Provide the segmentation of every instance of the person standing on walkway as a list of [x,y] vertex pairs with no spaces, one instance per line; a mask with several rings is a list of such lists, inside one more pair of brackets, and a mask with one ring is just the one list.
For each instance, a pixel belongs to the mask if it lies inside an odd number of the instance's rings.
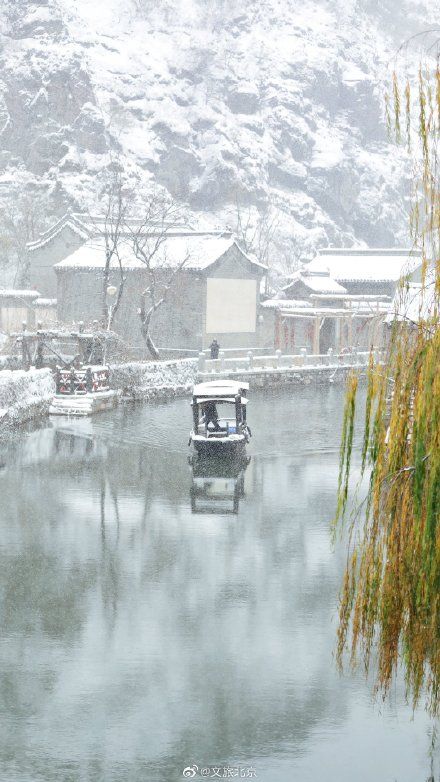
[[210,346],[210,351],[211,359],[218,359],[219,356],[220,346],[216,338],[214,338]]

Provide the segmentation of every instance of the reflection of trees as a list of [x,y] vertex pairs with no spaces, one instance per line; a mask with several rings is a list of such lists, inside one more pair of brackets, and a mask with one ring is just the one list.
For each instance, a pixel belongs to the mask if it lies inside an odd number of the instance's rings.
[[83,598],[96,578],[96,566],[90,562],[87,567],[73,568],[66,571],[57,557],[51,556],[36,544],[33,550],[14,555],[1,556],[0,578],[2,585],[2,630],[6,633],[16,632],[24,624],[27,633],[43,634],[70,645],[81,630],[85,609]]

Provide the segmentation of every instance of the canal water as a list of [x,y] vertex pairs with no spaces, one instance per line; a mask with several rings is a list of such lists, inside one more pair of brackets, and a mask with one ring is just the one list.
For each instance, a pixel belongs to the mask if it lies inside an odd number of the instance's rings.
[[238,474],[191,471],[187,446],[191,417],[188,399],[167,404],[126,406],[88,420],[56,419],[15,435],[0,447],[1,528],[0,533],[0,779],[10,782],[171,782],[184,778],[252,778],[266,782],[423,782],[428,777],[429,722],[422,712],[414,714],[405,704],[400,684],[394,689],[391,702],[375,703],[362,674],[339,676],[334,663],[337,599],[345,558],[344,545],[332,547],[329,524],[334,509],[343,390],[332,386],[319,389],[304,387],[271,396],[253,395],[248,409],[253,432],[247,469]]

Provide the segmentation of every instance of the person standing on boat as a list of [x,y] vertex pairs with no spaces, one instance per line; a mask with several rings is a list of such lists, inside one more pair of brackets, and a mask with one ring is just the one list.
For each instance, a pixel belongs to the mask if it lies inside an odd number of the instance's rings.
[[204,423],[207,429],[209,424],[212,423],[214,431],[219,431],[220,427],[218,421],[218,414],[215,402],[211,400],[209,400],[203,404]]
[[211,359],[218,359],[219,356],[220,346],[216,338],[214,338],[210,346],[210,351]]

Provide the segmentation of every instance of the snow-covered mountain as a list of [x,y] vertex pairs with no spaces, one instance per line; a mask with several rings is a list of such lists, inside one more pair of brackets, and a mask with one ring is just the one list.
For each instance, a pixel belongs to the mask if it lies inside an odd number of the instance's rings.
[[388,142],[383,121],[383,95],[390,57],[401,40],[429,23],[425,3],[392,0],[153,0],[0,0],[1,71],[0,82],[0,198],[9,202],[25,191],[38,199],[49,193],[49,210],[58,215],[69,205],[77,210],[93,204],[104,169],[117,154],[131,183],[150,181],[162,186],[198,218],[234,226],[237,202],[258,211],[270,208],[276,217],[278,254],[288,259],[309,254],[318,246],[364,242],[375,246],[405,242],[407,220],[405,195],[408,165],[404,153]]

